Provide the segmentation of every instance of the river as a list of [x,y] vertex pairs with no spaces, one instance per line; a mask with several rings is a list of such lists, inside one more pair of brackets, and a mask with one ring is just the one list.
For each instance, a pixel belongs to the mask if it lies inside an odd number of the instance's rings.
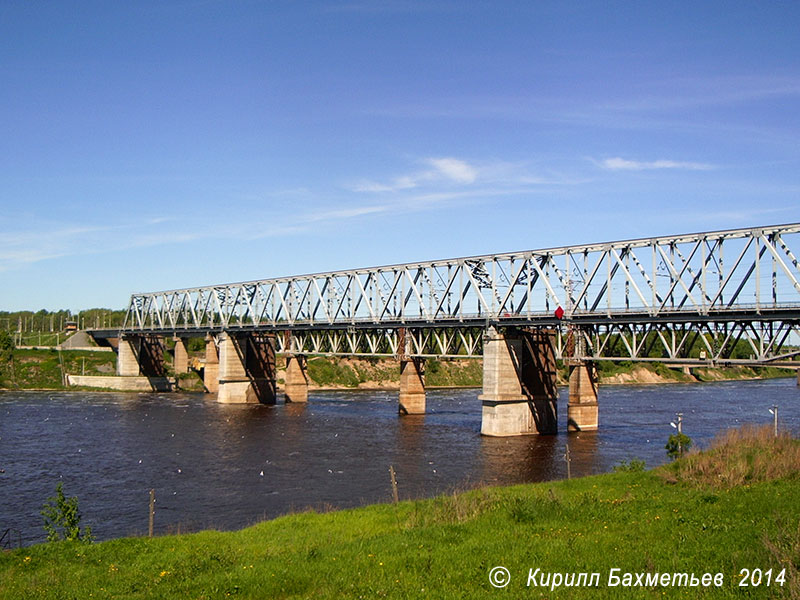
[[600,386],[600,431],[565,434],[567,390],[562,390],[558,408],[562,431],[556,436],[504,438],[480,437],[481,406],[475,389],[429,390],[427,415],[397,417],[397,392],[353,391],[311,392],[308,405],[220,405],[207,395],[58,392],[2,392],[0,400],[0,534],[8,528],[19,531],[23,545],[45,540],[39,510],[61,480],[67,496],[78,496],[83,519],[99,540],[147,533],[149,489],[156,489],[155,533],[240,528],[261,520],[294,511],[358,506],[391,500],[389,465],[395,468],[401,499],[427,497],[477,486],[542,481],[566,477],[565,447],[569,443],[572,477],[609,471],[621,460],[642,459],[651,467],[667,461],[664,447],[677,411],[683,412],[684,431],[699,446],[706,446],[717,432],[746,423],[771,424],[770,405],[779,405],[780,425],[796,434],[800,429],[800,389],[792,379],[643,386]]

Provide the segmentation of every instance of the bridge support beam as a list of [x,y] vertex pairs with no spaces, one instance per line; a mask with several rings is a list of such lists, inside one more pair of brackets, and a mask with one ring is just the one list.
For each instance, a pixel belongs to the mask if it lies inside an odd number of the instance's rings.
[[257,403],[274,404],[276,400],[275,362],[274,345],[271,337],[252,334],[237,336],[224,332],[218,337],[219,359],[219,387],[216,400],[221,403]]
[[399,407],[399,413],[404,415],[415,414],[424,414],[426,411],[426,395],[424,381],[424,359],[417,357],[410,357],[400,360],[400,366],[401,371],[400,378]]
[[173,361],[174,371],[176,375],[190,372],[189,371],[189,367],[188,354],[186,344],[186,339],[178,337],[173,338],[175,343]]
[[581,361],[569,366],[569,398],[567,410],[568,424],[568,431],[588,431],[598,429],[597,375],[594,363],[590,361]]
[[284,393],[286,402],[303,403],[308,401],[308,390],[307,363],[305,355],[287,355],[286,360],[286,368]]
[[210,335],[206,337],[205,356],[205,361],[203,371],[203,381],[206,393],[217,393],[219,390],[219,355],[217,345],[215,339]]
[[488,436],[507,436],[555,433],[557,429],[556,410],[557,392],[555,354],[553,348],[551,332],[510,330],[502,334],[493,328],[489,328],[484,336],[483,369],[483,393],[479,398],[483,403],[481,433]]

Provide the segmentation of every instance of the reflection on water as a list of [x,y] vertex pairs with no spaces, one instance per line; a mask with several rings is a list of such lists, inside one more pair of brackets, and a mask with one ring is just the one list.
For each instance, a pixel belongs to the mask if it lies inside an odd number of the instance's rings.
[[[68,495],[78,495],[85,522],[91,526],[99,539],[142,533],[147,529],[149,488],[156,488],[156,531],[161,533],[177,529],[238,528],[264,518],[307,508],[348,507],[390,500],[391,494],[388,466],[394,465],[402,498],[418,498],[484,484],[508,484],[566,477],[565,449],[569,443],[573,477],[608,471],[621,460],[642,459],[652,466],[666,461],[664,447],[675,412],[684,412],[684,431],[702,447],[718,431],[747,422],[770,423],[769,406],[779,404],[782,424],[796,432],[800,427],[800,391],[793,379],[689,385],[633,386],[603,386],[600,393],[600,432],[565,434],[537,437],[481,438],[478,390],[433,390],[428,393],[428,415],[398,417],[396,392],[312,392],[308,405],[222,405],[201,394],[153,394],[10,392],[0,394],[0,502],[0,533],[9,527],[21,530],[25,543],[44,541],[39,510],[61,479]],[[566,392],[559,400],[559,415],[566,420]]]

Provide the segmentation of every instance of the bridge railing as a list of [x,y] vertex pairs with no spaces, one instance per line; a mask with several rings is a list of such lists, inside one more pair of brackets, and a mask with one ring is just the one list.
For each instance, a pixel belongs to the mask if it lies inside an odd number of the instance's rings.
[[291,329],[360,326],[390,327],[405,324],[428,325],[463,325],[488,322],[608,321],[627,315],[648,321],[679,316],[714,319],[727,314],[773,315],[784,319],[800,307],[800,224],[784,225],[661,237],[350,270],[131,295],[123,331],[193,330],[208,331],[236,327]]

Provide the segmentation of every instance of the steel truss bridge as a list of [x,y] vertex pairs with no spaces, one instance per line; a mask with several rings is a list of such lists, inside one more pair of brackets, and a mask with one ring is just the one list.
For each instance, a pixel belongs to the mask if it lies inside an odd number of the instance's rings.
[[766,364],[800,367],[800,223],[659,237],[357,269],[132,295],[122,333],[194,336],[224,332],[275,334],[276,351],[301,354],[442,357],[480,356],[486,328],[544,328],[554,330],[557,359],[657,361],[687,365]]

